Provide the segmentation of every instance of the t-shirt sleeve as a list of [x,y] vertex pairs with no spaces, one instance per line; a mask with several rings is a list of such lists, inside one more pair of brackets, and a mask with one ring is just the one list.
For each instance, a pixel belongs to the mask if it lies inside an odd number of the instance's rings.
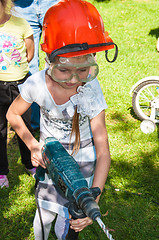
[[95,106],[94,107],[90,113],[89,118],[91,119],[98,115],[99,113],[108,108],[107,104],[104,97],[102,90],[98,81],[97,78],[92,82],[92,86],[96,93],[95,92],[95,97],[93,103],[91,104]]
[[19,88],[19,89],[21,96],[26,102],[31,103],[36,101],[38,90],[36,86],[36,82],[35,84],[33,76],[30,76],[24,83],[18,86]]
[[23,38],[25,39],[31,36],[32,34],[33,36],[33,29],[32,28],[27,21],[23,18],[21,18],[21,23],[23,27]]

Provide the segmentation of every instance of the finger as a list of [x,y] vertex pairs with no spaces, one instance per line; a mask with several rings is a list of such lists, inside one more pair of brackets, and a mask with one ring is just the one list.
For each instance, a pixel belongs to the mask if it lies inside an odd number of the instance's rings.
[[84,227],[69,227],[72,229],[76,232],[79,232],[83,230],[86,226],[82,226]]
[[44,168],[46,168],[46,167],[43,161],[39,163],[40,166]]
[[93,220],[92,222],[92,219],[91,219],[87,217],[87,218],[73,220],[73,218],[70,223],[72,226],[82,226],[86,224],[90,224],[88,225],[92,224]]
[[80,221],[79,219],[71,223],[70,229],[71,228],[78,232],[78,231],[82,231],[83,229],[89,225],[91,225],[93,221],[92,220],[88,218],[89,219],[87,219]]
[[31,161],[33,166],[36,167],[40,166],[38,165],[40,164],[33,160]]
[[41,166],[44,168],[46,168],[46,167],[43,161],[42,156],[40,151],[37,151],[33,152],[31,156],[31,160],[34,165],[35,167],[36,165],[36,167],[40,165]]
[[30,160],[32,161],[32,165],[35,167],[38,167],[39,165],[44,168],[46,168],[45,164],[40,162],[41,161],[34,160]]

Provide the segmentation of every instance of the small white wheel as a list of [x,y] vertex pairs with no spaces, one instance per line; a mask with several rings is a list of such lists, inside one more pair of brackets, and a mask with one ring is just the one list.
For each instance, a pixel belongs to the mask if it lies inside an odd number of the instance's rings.
[[146,119],[147,120],[143,120],[140,125],[141,131],[146,134],[149,134],[155,131],[156,126],[154,122],[150,120]]

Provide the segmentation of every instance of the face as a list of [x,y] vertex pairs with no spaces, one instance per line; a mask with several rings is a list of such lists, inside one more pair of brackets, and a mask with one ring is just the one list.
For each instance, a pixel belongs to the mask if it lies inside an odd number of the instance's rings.
[[98,66],[94,61],[94,57],[86,55],[86,56],[75,57],[69,58],[65,58],[61,57],[56,60],[56,63],[50,65],[49,71],[52,78],[55,81],[60,85],[67,88],[73,88],[82,85],[86,82],[93,80],[96,76],[98,71]]
[[[82,83],[83,82],[79,81],[78,76],[77,74],[81,74],[82,76],[82,70],[80,69],[78,70],[73,67],[59,66],[61,67],[57,67],[54,71],[54,77],[55,75],[57,80],[58,78],[58,81],[55,80],[58,84],[64,88],[68,89],[73,88],[77,88],[77,87],[82,85]],[[67,79],[69,78],[69,80],[65,81],[62,80]],[[59,81],[60,80],[62,81]]]

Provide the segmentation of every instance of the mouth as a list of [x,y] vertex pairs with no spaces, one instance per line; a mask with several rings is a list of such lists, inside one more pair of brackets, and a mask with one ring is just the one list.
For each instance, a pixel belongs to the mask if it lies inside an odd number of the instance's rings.
[[77,85],[76,83],[68,83],[66,82],[65,84],[70,87]]

